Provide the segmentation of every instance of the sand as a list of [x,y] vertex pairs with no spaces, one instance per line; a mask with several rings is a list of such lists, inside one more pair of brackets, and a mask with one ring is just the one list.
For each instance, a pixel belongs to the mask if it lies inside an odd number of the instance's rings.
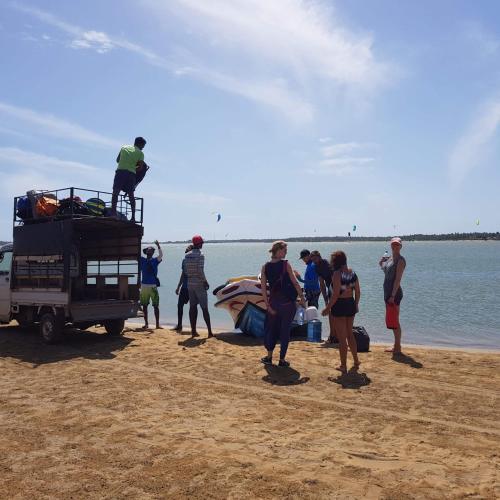
[[67,333],[64,345],[44,346],[36,333],[11,326],[0,328],[0,497],[5,498],[146,498],[254,498],[380,498],[391,499],[500,498],[500,354],[409,348],[406,357],[396,362],[379,346],[361,357],[361,372],[340,379],[333,368],[338,362],[338,350],[300,341],[293,342],[289,350],[290,369],[267,368],[258,362],[264,351],[258,344],[236,334],[219,333],[217,339],[194,339],[165,330],[141,333],[132,325],[122,338],[109,338],[99,330]]

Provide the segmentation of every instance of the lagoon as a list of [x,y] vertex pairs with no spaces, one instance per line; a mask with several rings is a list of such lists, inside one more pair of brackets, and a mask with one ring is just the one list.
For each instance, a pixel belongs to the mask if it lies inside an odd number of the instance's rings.
[[[491,349],[500,349],[500,241],[440,241],[436,242],[404,242],[402,253],[408,262],[403,281],[404,298],[401,307],[401,320],[404,342],[419,345]],[[383,275],[377,264],[385,250],[391,251],[387,242],[348,242],[289,243],[287,257],[294,268],[302,274],[306,266],[298,259],[300,249],[319,250],[324,258],[329,258],[330,252],[340,249],[346,252],[349,264],[358,274],[361,286],[360,312],[356,317],[355,324],[365,326],[373,342],[392,342],[392,331],[385,329],[383,295],[382,291]],[[262,265],[268,258],[269,243],[207,243],[203,249],[206,261],[205,270],[210,285],[209,298],[212,321],[215,328],[233,329],[233,324],[226,311],[213,308],[215,298],[210,291],[231,277],[245,275],[257,275]],[[159,269],[160,287],[160,311],[162,322],[172,324],[176,322],[177,297],[174,292],[180,275],[181,264],[186,244],[163,244],[164,260]],[[184,311],[184,328],[189,329],[188,305]],[[326,337],[328,328],[324,321],[323,332]],[[320,298],[320,308],[324,304]],[[199,320],[204,325],[200,313]]]

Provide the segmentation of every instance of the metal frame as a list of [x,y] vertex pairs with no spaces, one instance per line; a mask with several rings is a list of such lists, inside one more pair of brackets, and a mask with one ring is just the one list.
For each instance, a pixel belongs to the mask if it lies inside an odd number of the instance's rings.
[[[58,203],[65,199],[73,200],[77,197],[83,200],[82,197],[88,198],[97,198],[104,201],[106,208],[110,208],[112,193],[104,191],[86,189],[75,187],[70,187],[53,190],[43,190],[34,192],[34,196],[53,195]],[[74,204],[71,202],[71,210],[69,214],[65,214],[50,216],[41,216],[30,218],[25,220],[17,216],[17,211],[18,201],[29,194],[14,197],[13,216],[13,227],[23,225],[27,222],[31,223],[44,222],[50,220],[77,219],[94,217],[105,218],[109,218],[105,216],[86,215],[74,213]],[[125,216],[129,220],[131,213],[130,203],[126,195],[118,194],[117,211]],[[143,225],[144,202],[143,198],[135,197],[136,202],[135,219],[136,224]]]

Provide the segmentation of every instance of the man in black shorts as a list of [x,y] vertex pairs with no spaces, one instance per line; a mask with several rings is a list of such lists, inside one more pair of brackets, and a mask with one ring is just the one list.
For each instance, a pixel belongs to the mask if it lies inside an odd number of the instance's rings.
[[142,137],[137,137],[134,142],[134,145],[123,145],[117,157],[117,168],[114,179],[113,186],[112,202],[111,215],[117,216],[117,205],[119,193],[122,191],[126,193],[129,199],[131,207],[131,221],[135,223],[135,198],[134,193],[137,182],[137,169],[148,169],[144,161],[144,154],[142,151],[146,144],[146,140]]

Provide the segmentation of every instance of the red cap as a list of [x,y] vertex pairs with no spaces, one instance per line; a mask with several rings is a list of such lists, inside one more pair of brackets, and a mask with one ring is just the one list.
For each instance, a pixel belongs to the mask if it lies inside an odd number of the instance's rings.
[[203,244],[204,242],[203,237],[199,235],[195,235],[194,237],[193,235],[192,241],[193,245],[198,246]]

